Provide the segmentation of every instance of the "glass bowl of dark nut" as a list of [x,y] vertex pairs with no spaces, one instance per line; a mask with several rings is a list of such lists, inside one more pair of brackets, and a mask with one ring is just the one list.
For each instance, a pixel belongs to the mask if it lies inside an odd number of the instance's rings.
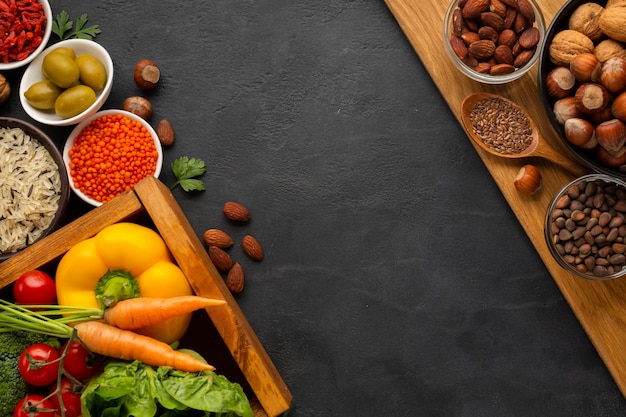
[[626,275],[626,182],[604,174],[591,174],[577,178],[562,188],[551,201],[547,211],[544,231],[548,247],[555,260],[564,268],[576,276],[591,280],[607,280],[619,278]]
[[443,30],[444,46],[456,68],[469,78],[485,84],[504,84],[520,78],[530,70],[538,59],[546,31],[546,25],[540,8],[534,0],[511,0],[503,1],[481,0],[454,0],[449,5],[444,19]]

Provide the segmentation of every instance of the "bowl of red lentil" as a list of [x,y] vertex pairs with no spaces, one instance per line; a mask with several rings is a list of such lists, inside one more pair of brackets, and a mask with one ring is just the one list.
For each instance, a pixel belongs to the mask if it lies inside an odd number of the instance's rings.
[[105,203],[120,194],[133,188],[136,183],[149,176],[159,177],[163,161],[162,147],[156,133],[149,123],[135,114],[122,110],[113,109],[97,112],[76,126],[68,137],[63,150],[63,158],[68,174],[70,187],[76,195],[84,201],[96,207]]
[[0,11],[2,15],[0,22],[0,71],[12,70],[27,65],[37,57],[45,48],[51,36],[53,19],[51,7],[47,0],[18,0],[12,1],[0,0]]
[[626,273],[626,182],[615,177],[604,174],[590,174],[578,178],[565,185],[553,198],[547,210],[544,229],[546,242],[551,254],[561,267],[576,276],[590,280],[608,280],[623,277]]
[[[105,48],[93,40],[79,39],[69,39],[51,45],[35,58],[25,70],[20,82],[19,91],[20,102],[26,113],[35,120],[43,124],[57,126],[67,126],[76,125],[96,113],[104,105],[110,94],[112,87],[114,75],[113,59]],[[106,79],[104,86],[93,91],[96,100],[81,112],[70,117],[63,117],[57,114],[54,108],[48,109],[36,108],[26,97],[26,93],[30,87],[46,79],[42,71],[42,67],[45,57],[59,48],[65,48],[74,52],[76,58],[82,55],[89,55],[97,59],[104,68]]]

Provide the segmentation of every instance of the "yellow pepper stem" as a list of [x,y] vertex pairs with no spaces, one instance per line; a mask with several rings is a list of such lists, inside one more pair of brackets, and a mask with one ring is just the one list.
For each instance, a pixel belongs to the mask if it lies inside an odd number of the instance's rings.
[[129,271],[121,269],[108,270],[101,278],[95,288],[96,298],[103,309],[112,307],[120,301],[131,298],[137,298],[141,296],[138,283],[134,276]]

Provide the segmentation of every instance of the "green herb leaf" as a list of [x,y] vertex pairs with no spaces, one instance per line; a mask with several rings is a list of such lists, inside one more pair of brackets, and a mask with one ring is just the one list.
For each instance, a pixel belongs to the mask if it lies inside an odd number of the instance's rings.
[[75,22],[75,25],[66,11],[63,11],[58,14],[53,22],[53,26],[52,31],[58,36],[60,40],[64,40],[72,38],[90,40],[96,37],[101,31],[98,25],[93,25],[85,28],[89,16],[85,13],[78,17]]
[[177,180],[178,181],[169,188],[172,189],[179,185],[187,192],[192,191],[204,191],[205,187],[202,181],[196,178],[202,175],[206,172],[206,167],[204,161],[196,158],[191,158],[184,156],[172,161],[171,168]]

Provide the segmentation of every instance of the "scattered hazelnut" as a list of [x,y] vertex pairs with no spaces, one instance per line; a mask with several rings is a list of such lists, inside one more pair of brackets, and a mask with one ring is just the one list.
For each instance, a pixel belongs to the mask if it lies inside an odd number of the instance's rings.
[[514,180],[514,185],[517,190],[521,193],[529,195],[533,194],[540,190],[542,186],[542,177],[540,171],[533,165],[527,164],[520,168]]
[[6,78],[1,74],[0,75],[0,105],[2,104],[9,98],[11,90],[10,88],[10,84]]
[[158,84],[160,79],[160,70],[157,64],[152,61],[147,59],[143,59],[138,62],[135,67],[134,72],[134,80],[138,87],[143,90],[151,90],[155,88]]
[[152,115],[153,111],[152,104],[146,99],[142,97],[138,96],[131,96],[124,100],[123,105],[123,110],[133,113],[142,118],[146,120],[150,119]]

